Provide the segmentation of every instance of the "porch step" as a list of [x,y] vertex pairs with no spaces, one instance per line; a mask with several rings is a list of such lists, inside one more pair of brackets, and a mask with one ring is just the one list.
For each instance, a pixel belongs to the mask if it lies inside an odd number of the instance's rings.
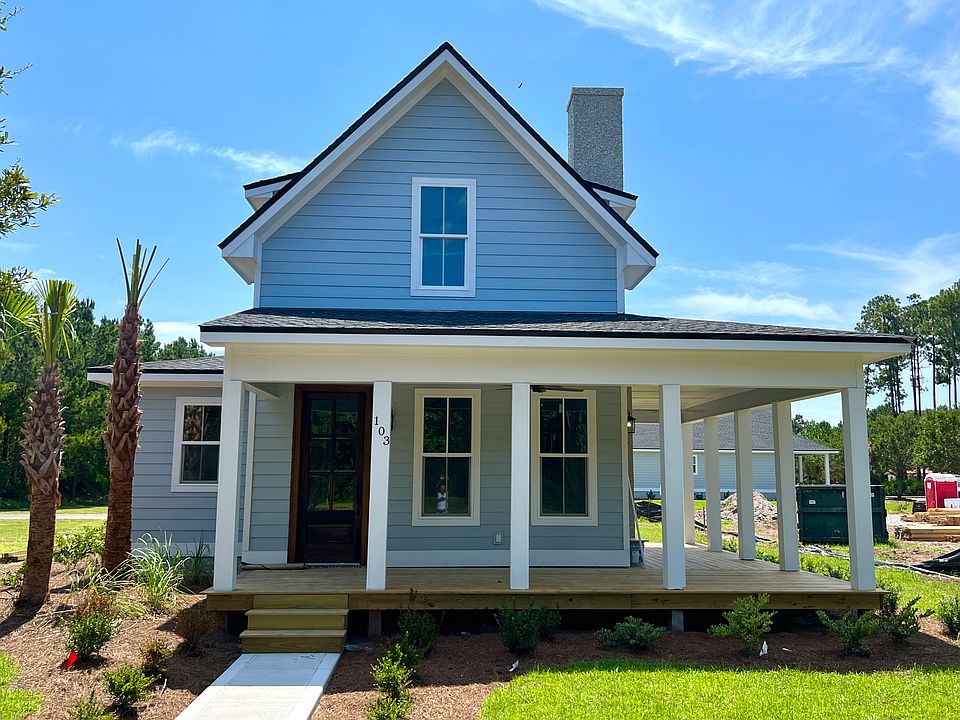
[[258,593],[253,596],[253,608],[258,609],[348,609],[348,594],[308,594]]
[[345,630],[348,610],[337,608],[330,609],[308,608],[255,608],[247,611],[248,629],[253,630]]
[[334,630],[330,629],[320,630],[252,630],[248,629],[240,634],[243,653],[339,652],[343,650],[344,639],[346,633],[345,629]]

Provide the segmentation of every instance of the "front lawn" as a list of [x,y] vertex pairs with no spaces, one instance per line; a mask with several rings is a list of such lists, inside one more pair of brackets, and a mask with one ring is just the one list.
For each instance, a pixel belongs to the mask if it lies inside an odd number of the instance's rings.
[[516,678],[485,701],[480,716],[482,720],[569,718],[609,720],[626,719],[722,720],[769,717],[781,720],[825,720],[834,718],[848,720],[921,720],[931,716],[931,693],[935,693],[935,714],[940,717],[960,717],[960,692],[936,692],[934,688],[955,689],[960,682],[960,668],[862,673],[838,673],[787,669],[767,670],[734,670],[610,660],[576,664],[557,670],[535,670]]
[[19,669],[14,661],[6,655],[0,654],[0,720],[21,720],[40,708],[44,699],[41,694],[33,691],[11,688],[10,684],[15,680],[19,673]]
[[[10,552],[27,549],[29,520],[6,520],[0,519],[0,552]],[[91,527],[102,525],[103,520],[67,520],[58,518],[56,525],[56,534],[76,533]]]

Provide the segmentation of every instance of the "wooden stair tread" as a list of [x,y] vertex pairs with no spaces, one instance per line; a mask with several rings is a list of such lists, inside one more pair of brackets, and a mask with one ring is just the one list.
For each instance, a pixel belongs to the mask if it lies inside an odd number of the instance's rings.
[[346,616],[348,612],[347,608],[252,608],[246,612],[246,615],[283,615],[287,616],[300,615],[335,615]]
[[315,638],[326,637],[341,638],[345,636],[346,629],[300,630],[282,629],[276,630],[272,629],[266,630],[252,630],[248,629],[243,631],[240,635],[241,639],[248,638],[291,637]]

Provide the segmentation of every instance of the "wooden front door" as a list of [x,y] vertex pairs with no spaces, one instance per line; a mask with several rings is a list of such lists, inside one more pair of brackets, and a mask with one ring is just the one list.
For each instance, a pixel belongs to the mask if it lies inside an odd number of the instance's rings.
[[299,406],[299,430],[298,485],[296,497],[294,561],[310,563],[359,563],[362,559],[364,503],[369,464],[370,408],[370,391],[365,388],[344,390],[302,390]]

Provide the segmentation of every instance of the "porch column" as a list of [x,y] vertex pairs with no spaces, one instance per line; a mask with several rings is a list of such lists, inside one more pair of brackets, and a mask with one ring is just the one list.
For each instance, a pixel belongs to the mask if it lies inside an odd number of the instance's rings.
[[386,586],[386,571],[390,445],[392,406],[392,383],[388,381],[375,381],[373,385],[370,462],[370,478],[368,524],[366,590],[384,590]]
[[841,389],[842,405],[847,515],[849,532],[851,587],[855,590],[875,590],[876,585],[867,432],[865,391],[863,387]]
[[715,415],[704,419],[704,471],[706,495],[706,512],[708,540],[708,551],[718,552],[722,550],[722,539],[720,471],[720,464],[718,419]]
[[660,385],[659,390],[661,488],[663,546],[663,585],[665,589],[684,589],[686,584],[683,512],[683,498],[684,462],[681,421],[680,385]]
[[215,532],[213,590],[218,591],[231,591],[235,589],[237,573],[237,556],[236,547],[238,530],[240,457],[242,417],[243,385],[241,381],[224,379],[222,387],[222,401]]
[[799,570],[799,544],[797,520],[797,502],[793,474],[794,444],[790,402],[772,403],[774,455],[777,500],[779,564],[781,570],[791,572]]
[[830,454],[825,452],[824,457],[825,479],[825,485],[830,485],[831,483],[830,458]]
[[512,408],[511,415],[511,505],[510,528],[510,588],[516,590],[529,590],[530,486],[530,465],[531,461],[530,430],[531,395],[529,383],[513,383],[511,393]]
[[751,410],[741,410],[734,413],[735,454],[738,521],[739,557],[744,560],[752,560],[756,558],[754,509],[753,502]]
[[684,462],[683,479],[684,535],[685,543],[692,545],[696,544],[695,529],[695,499],[693,465],[693,425],[688,423],[682,425],[681,436]]
[[797,484],[803,484],[803,478],[804,474],[803,469],[803,454],[797,456],[797,465],[798,469],[797,474]]

